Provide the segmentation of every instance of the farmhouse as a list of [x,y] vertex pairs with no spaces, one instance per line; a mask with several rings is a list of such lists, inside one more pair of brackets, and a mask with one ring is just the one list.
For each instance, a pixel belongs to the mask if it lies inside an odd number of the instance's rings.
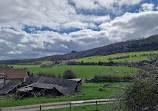
[[25,82],[27,78],[29,78],[28,72],[27,69],[0,69],[0,95],[8,94],[9,92],[13,90],[24,82]]
[[5,76],[5,79],[13,81],[25,82],[26,80],[29,76],[28,77],[28,73],[27,69],[0,69],[0,74]]
[[63,95],[67,96],[72,94],[81,90],[82,83],[82,79],[71,79],[73,80],[69,79],[57,78],[41,76],[40,77],[36,77],[31,80],[31,79],[25,83],[23,84],[29,84],[25,86],[21,88],[20,87],[17,91],[17,94],[25,96],[30,96],[35,95],[33,96],[48,95],[46,94],[53,95]]

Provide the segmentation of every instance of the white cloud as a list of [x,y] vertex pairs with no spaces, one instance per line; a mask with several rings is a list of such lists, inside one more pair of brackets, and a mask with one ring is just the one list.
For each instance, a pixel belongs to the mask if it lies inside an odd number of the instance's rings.
[[101,29],[106,31],[105,32],[111,41],[112,40],[119,41],[132,39],[136,39],[140,37],[146,37],[150,35],[157,34],[157,32],[156,30],[158,29],[157,24],[158,26],[158,12],[143,12],[141,13],[125,13],[122,17],[118,17],[113,20],[112,21],[108,23],[104,23],[100,25],[100,28],[103,28]]
[[134,5],[138,4],[142,1],[144,0],[117,0],[118,4],[122,6],[123,5],[129,5],[127,6]]
[[76,28],[83,29],[88,27],[88,23],[76,22],[69,22],[62,25],[63,30],[64,29],[71,29]]
[[62,47],[68,49],[68,47],[66,45],[62,44],[61,45]]
[[[57,33],[53,32],[51,32],[47,31],[35,34],[29,34],[23,31],[19,32],[15,31],[11,29],[1,29],[0,32],[0,48],[1,55],[0,59],[4,58],[6,56],[11,59],[16,58],[28,58],[46,56],[52,54],[56,54],[65,53],[65,51],[63,50],[63,46],[65,45],[59,45],[69,41],[69,38],[63,36]],[[66,46],[65,47],[66,49]]]
[[85,29],[67,34],[66,33],[62,34],[56,32],[50,31],[40,31],[39,30],[37,34],[30,34],[23,31],[16,31],[12,29],[1,29],[0,32],[0,47],[1,57],[0,59],[4,59],[6,55],[6,59],[10,59],[17,58],[28,58],[45,56],[54,54],[67,53],[72,51],[73,50],[84,50],[101,46],[107,45],[111,43],[128,40],[131,39],[137,39],[141,37],[147,37],[154,34],[157,34],[158,26],[158,12],[142,12],[140,13],[126,13],[122,16],[114,19],[109,22],[102,23],[99,27],[101,28],[101,31],[94,31],[90,29]]
[[141,10],[139,11],[153,11],[154,9],[154,4],[150,3],[145,3],[141,5]]
[[74,6],[76,10],[80,10],[77,12],[82,13],[82,12],[83,11],[84,11],[83,13],[86,12],[91,12],[92,15],[97,13],[98,15],[98,12],[107,13],[111,13],[115,15],[122,15],[125,10],[123,9],[124,5],[126,8],[132,6],[139,4],[144,0],[69,0],[70,4],[72,4],[72,6]]
[[122,6],[125,5],[129,6],[138,4],[143,0],[70,0],[75,4],[76,8],[81,9],[93,10],[101,8],[105,8],[109,9],[114,8],[114,5]]
[[158,6],[157,4],[156,10],[158,11]]
[[79,15],[81,16],[81,20],[88,22],[96,23],[100,23],[110,21],[111,19],[109,15],[105,16],[98,16],[90,15],[92,16],[85,15],[87,16]]
[[[69,4],[68,0],[47,0],[47,2],[44,0],[0,0],[1,3],[0,6],[0,59],[21,59],[28,58],[45,56],[55,54],[61,54],[70,52],[73,50],[79,51],[97,47],[107,45],[114,42],[123,41],[131,39],[136,39],[142,37],[146,37],[150,35],[157,34],[158,26],[158,12],[151,11],[153,8],[152,4],[142,5],[142,9],[147,10],[151,10],[146,12],[132,13],[126,13],[119,17],[114,18],[109,14],[98,16],[94,14],[87,14],[78,13],[76,9],[91,10],[96,10],[100,11],[100,9],[113,11],[113,13],[117,12],[121,13],[121,7],[125,5],[128,6],[139,4],[142,0],[130,0],[132,1],[124,0],[71,0],[77,5],[75,10],[74,6]],[[50,28],[57,31],[49,31],[36,30],[36,27],[41,28],[44,26]],[[23,30],[24,26],[30,26],[29,30],[37,33],[27,33]],[[72,30],[76,28],[80,29],[79,31],[75,31],[64,33],[64,30]],[[115,4],[119,8],[113,8]]]
[[40,27],[45,26],[56,30],[60,30],[61,26],[65,24],[69,25],[72,24],[76,23],[76,25],[73,25],[73,28],[77,27],[76,28],[80,27],[82,28],[88,25],[90,24],[82,23],[80,22],[94,22],[92,21],[98,22],[107,21],[110,19],[109,16],[87,16],[81,15],[83,14],[78,15],[75,10],[71,5],[69,5],[67,0],[47,0],[47,2],[44,1],[46,0],[19,0],[14,0],[14,2],[11,0],[0,0],[1,4],[0,5],[0,26],[3,27],[13,27],[19,30],[25,25],[29,26],[33,26]]
[[36,26],[40,27],[43,26],[47,26],[52,28],[57,29],[60,27],[60,23],[64,23],[70,20],[68,18],[75,15],[75,10],[69,5],[68,4],[66,0],[47,0],[47,2],[44,0],[13,0],[15,1],[9,0],[0,0],[1,4],[0,5],[0,23],[1,27],[17,27],[25,25],[32,26]]

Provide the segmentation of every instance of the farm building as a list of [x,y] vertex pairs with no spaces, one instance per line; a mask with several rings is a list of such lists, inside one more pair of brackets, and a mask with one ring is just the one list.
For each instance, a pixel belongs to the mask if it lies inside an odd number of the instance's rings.
[[72,94],[81,90],[82,83],[82,79],[71,79],[73,80],[69,79],[57,78],[41,76],[39,77],[35,77],[24,83],[25,85],[25,86],[20,88],[17,90],[17,94],[24,96],[33,96],[48,95],[46,94],[51,95],[63,95],[67,96]]
[[29,77],[27,69],[0,69],[0,95],[8,94],[8,93],[20,85],[24,82],[25,82],[28,77],[29,79]]
[[5,83],[5,76],[1,74],[0,75],[0,89],[2,89],[4,87]]
[[0,69],[0,74],[5,76],[5,79],[14,81],[25,82],[26,80],[29,76],[28,77],[28,73],[27,69]]
[[0,69],[0,95],[4,95],[10,93],[12,93],[24,96],[32,96],[49,95],[70,95],[76,92],[80,91],[82,84],[82,79],[69,79],[57,78],[41,76],[33,76],[33,74],[28,74],[28,73],[27,69]]

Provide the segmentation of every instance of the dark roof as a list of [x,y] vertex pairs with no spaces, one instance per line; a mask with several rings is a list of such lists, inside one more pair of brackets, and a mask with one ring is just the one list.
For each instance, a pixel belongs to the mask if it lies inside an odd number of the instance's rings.
[[7,79],[23,79],[25,76],[27,72],[27,69],[0,69],[0,74],[1,74],[5,75]]
[[30,86],[38,88],[51,89],[52,89],[56,86],[52,84],[41,83],[37,82],[29,85],[27,86]]
[[2,95],[7,94],[18,86],[22,84],[23,83],[19,82],[12,81],[10,82],[6,85],[0,90],[0,95]]
[[6,77],[4,75],[0,74],[0,79]]
[[34,80],[30,82],[29,85],[26,86],[29,86],[39,88],[48,89],[52,89],[54,88],[64,95],[70,95],[74,93],[78,83],[78,81],[75,81],[66,79],[58,78],[48,77],[40,76],[42,77],[37,77],[33,79]]

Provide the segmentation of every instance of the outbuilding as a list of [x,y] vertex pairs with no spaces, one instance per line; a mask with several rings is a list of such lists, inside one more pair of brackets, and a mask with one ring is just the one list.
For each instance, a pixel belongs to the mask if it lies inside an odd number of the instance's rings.
[[17,86],[19,86],[26,81],[29,77],[27,69],[0,69],[0,95],[4,95],[7,94],[17,88],[19,87]]
[[25,86],[18,89],[17,92],[19,94],[23,96],[27,96],[31,95],[32,97],[32,95],[36,96],[45,95],[66,95],[64,96],[72,95],[72,94],[81,90],[82,83],[82,79],[74,79],[70,80],[72,79],[55,78],[51,77],[39,76],[40,77],[35,77],[31,79],[33,80],[26,81]]

